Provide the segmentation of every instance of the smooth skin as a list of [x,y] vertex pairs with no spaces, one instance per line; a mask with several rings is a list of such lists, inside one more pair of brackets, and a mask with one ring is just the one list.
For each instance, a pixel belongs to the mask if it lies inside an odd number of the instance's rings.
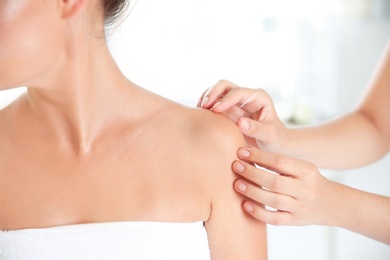
[[121,72],[112,57],[105,41],[103,11],[98,0],[0,0],[0,90],[27,85],[27,92],[0,112],[0,230],[16,230],[30,228],[40,228],[85,223],[129,221],[149,221],[182,222],[204,221],[208,236],[212,259],[267,259],[266,229],[265,224],[252,218],[242,210],[242,195],[235,193],[232,187],[236,177],[230,163],[237,158],[236,151],[246,144],[242,134],[228,118],[204,110],[188,108],[154,94],[129,81]]
[[[313,224],[339,226],[372,238],[390,245],[390,198],[361,191],[329,180],[322,176],[317,167],[339,170],[363,166],[378,160],[390,151],[390,119],[389,115],[390,101],[390,42],[388,43],[381,60],[369,86],[360,103],[355,110],[332,121],[316,126],[304,128],[287,128],[277,117],[271,98],[264,90],[239,87],[233,83],[223,80],[204,93],[197,106],[230,116],[245,136],[250,148],[243,148],[238,151],[239,160],[234,162],[233,168],[236,173],[252,181],[238,180],[235,184],[235,190],[249,198],[244,204],[245,210],[257,219],[275,225],[309,225]],[[243,108],[239,107],[257,92],[257,94]],[[278,211],[267,210],[261,205],[268,205]],[[253,162],[262,168],[254,167]]]

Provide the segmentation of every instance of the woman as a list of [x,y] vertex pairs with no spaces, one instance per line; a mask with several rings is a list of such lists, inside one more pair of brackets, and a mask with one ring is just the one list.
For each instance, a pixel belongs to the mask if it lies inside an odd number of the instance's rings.
[[235,159],[237,149],[246,143],[241,134],[227,118],[201,110],[187,108],[149,92],[126,79],[111,56],[105,40],[104,23],[115,19],[129,3],[125,1],[81,0],[6,0],[0,2],[0,90],[27,85],[27,92],[0,112],[0,230],[0,259],[198,259],[209,258],[209,249],[212,259],[266,259],[266,234],[265,225],[245,215],[241,209],[240,196],[231,189],[235,177],[231,169],[230,161]]
[[[330,122],[310,128],[286,128],[277,116],[271,99],[264,91],[241,88],[227,81],[221,81],[203,96],[198,105],[207,108],[211,108],[214,112],[227,114],[238,126],[253,148],[239,149],[238,154],[242,160],[234,162],[233,169],[240,175],[251,180],[252,182],[240,180],[235,183],[236,190],[251,199],[244,204],[246,211],[261,221],[277,225],[309,225],[313,224],[339,226],[388,244],[390,244],[390,198],[357,190],[325,179],[312,163],[324,168],[337,169],[344,169],[362,166],[380,159],[390,151],[390,118],[388,114],[390,106],[390,42],[388,42],[385,52],[369,88],[356,110]],[[275,175],[252,166],[252,162],[281,174]],[[278,211],[267,210],[258,203],[278,209]],[[265,187],[269,190],[259,188],[259,186]],[[291,158],[296,157],[306,161]],[[245,107],[241,107],[247,101]]]

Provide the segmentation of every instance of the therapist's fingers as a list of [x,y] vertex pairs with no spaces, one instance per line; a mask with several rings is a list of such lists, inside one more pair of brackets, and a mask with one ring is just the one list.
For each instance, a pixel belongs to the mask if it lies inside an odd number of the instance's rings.
[[[263,188],[248,181],[241,180],[237,180],[234,185],[235,190],[249,199],[251,199],[244,202],[244,209],[255,218],[266,223],[274,225],[289,225],[294,223],[295,214],[299,207],[299,201],[294,196],[290,196],[282,193],[277,193]],[[244,169],[240,166],[236,165],[237,161],[233,166],[234,171],[257,184],[262,183],[263,176],[264,177],[268,178],[266,173],[263,171],[250,165],[246,164]],[[283,190],[280,180],[272,183],[280,183],[275,186],[271,185],[270,186],[277,190]],[[291,179],[290,177],[280,176],[280,178]],[[264,183],[270,183],[268,179]],[[262,205],[265,205],[269,208],[266,208]],[[270,206],[273,209],[269,209]]]
[[[251,206],[253,210],[248,212],[258,219],[271,224],[280,225],[305,225],[326,222],[328,211],[335,202],[331,198],[333,193],[332,182],[323,177],[316,167],[311,163],[289,157],[282,155],[274,154],[254,148],[242,148],[237,153],[240,160],[234,161],[232,170],[244,178],[236,181],[234,187],[236,191],[248,198],[244,205]],[[268,206],[277,210],[277,211],[259,207],[260,204]]]
[[285,144],[289,141],[287,128],[278,118],[273,116],[273,113],[268,110],[266,106],[261,110],[261,114],[257,117],[262,118],[264,117],[268,119],[264,120],[256,120],[246,117],[242,117],[237,120],[237,125],[241,131],[245,136],[253,139],[253,143],[248,143],[252,146],[269,150],[270,151],[282,151]]
[[296,210],[297,206],[297,202],[295,198],[283,194],[279,194],[262,188],[258,186],[243,180],[237,180],[234,185],[235,189],[240,193],[252,200],[262,204],[262,205],[266,205],[275,209],[292,212]]
[[270,135],[274,133],[273,129],[271,128],[274,128],[274,124],[266,124],[262,122],[245,117],[241,117],[237,119],[237,125],[243,134],[248,137],[254,138],[257,142],[261,143],[268,140],[273,140],[273,138],[269,138]]
[[[234,172],[240,175],[246,179],[249,180],[257,185],[273,192],[281,194],[292,197],[294,197],[297,192],[295,179],[282,175],[277,174],[261,169],[249,164],[242,161],[235,161],[233,164],[233,168]],[[252,187],[249,192],[254,190]],[[262,203],[265,201],[258,201]],[[250,194],[249,197],[253,198]]]
[[269,153],[256,148],[248,147],[246,148],[242,148],[238,150],[237,154],[240,159],[254,163],[258,165],[274,172],[280,174],[294,178],[299,178],[303,175],[309,174],[318,169],[315,166],[308,162],[300,160],[290,157],[278,154]]
[[209,109],[217,102],[227,94],[231,89],[239,87],[237,85],[229,81],[225,80],[220,80],[220,81],[211,88],[210,88],[204,92],[201,96],[200,100],[198,102],[198,107],[202,108]]
[[273,225],[280,226],[285,225],[289,225],[293,220],[293,216],[290,212],[286,211],[273,211],[265,209],[264,207],[256,203],[248,201],[247,201],[245,202],[244,203],[244,209],[251,215],[255,218],[263,222]]
[[197,107],[201,108],[202,106],[202,104],[204,101],[205,96],[207,96],[209,91],[211,90],[211,86],[210,88],[207,88],[202,94],[198,101],[197,106]]
[[[243,107],[247,108],[250,104],[257,103],[258,103],[259,97],[258,93],[255,89],[243,88],[239,87],[241,88],[233,88],[214,104],[213,105],[211,109],[215,112],[222,112],[234,106]],[[259,107],[258,109],[254,109],[249,112],[255,112],[259,110]]]
[[[212,110],[215,112],[223,112],[232,107],[237,106],[246,110],[249,114],[251,118],[256,118],[252,115],[257,112],[263,113],[264,108],[271,104],[273,109],[273,107],[271,99],[265,91],[261,89],[255,89],[245,88],[239,87],[241,88],[236,88],[232,89],[216,103],[213,105]],[[257,116],[256,120],[260,119]]]

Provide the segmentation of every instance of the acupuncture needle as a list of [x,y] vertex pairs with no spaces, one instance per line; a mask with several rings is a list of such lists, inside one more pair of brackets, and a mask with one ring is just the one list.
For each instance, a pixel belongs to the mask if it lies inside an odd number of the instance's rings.
[[241,108],[242,108],[255,97],[258,93],[259,92],[255,92],[252,96],[247,99],[240,107]]

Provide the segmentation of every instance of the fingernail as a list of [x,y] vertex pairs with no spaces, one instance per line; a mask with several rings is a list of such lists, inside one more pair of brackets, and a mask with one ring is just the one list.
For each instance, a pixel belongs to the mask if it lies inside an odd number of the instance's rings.
[[236,187],[239,191],[244,192],[245,192],[247,188],[246,184],[241,182],[237,182],[236,185]]
[[221,101],[220,101],[216,103],[215,103],[211,109],[212,110],[218,107],[221,103]]
[[242,119],[240,123],[240,127],[242,131],[248,131],[249,129],[249,122],[247,120],[243,119]]
[[246,203],[245,202],[244,207],[248,212],[253,212],[254,208],[250,203]]
[[240,173],[244,171],[245,170],[245,166],[242,164],[238,162],[235,162],[233,166],[233,167],[236,172],[240,172]]
[[248,158],[250,156],[250,152],[248,150],[244,149],[240,149],[238,152],[239,157],[246,158]]
[[207,95],[203,100],[201,105],[201,109],[202,108],[208,104],[209,97],[208,99]]
[[202,102],[202,100],[200,97],[197,103],[196,107],[200,107]]

